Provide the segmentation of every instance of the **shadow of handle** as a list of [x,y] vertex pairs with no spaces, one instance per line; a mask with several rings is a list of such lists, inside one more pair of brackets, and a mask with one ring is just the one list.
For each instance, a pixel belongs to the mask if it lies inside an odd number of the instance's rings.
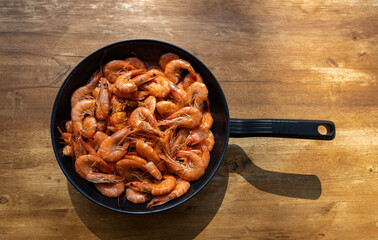
[[316,175],[308,175],[284,173],[269,171],[263,169],[255,165],[249,158],[241,147],[237,145],[231,144],[228,147],[225,158],[230,172],[234,172],[239,174],[245,178],[249,183],[258,189],[270,193],[288,197],[317,200],[321,195],[321,183],[319,179]]

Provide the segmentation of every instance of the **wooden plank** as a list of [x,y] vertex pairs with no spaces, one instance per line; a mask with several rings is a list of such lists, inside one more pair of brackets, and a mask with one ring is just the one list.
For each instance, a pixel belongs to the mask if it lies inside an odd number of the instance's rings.
[[[374,1],[313,1],[303,0],[281,1],[186,1],[182,2],[120,1],[76,1],[0,1],[0,210],[0,239],[43,239],[55,237],[65,239],[289,239],[378,239],[378,189],[376,185],[378,168],[378,83],[378,4]],[[115,213],[96,205],[85,198],[69,184],[57,163],[52,149],[50,137],[50,116],[55,97],[66,76],[84,57],[101,47],[117,41],[137,38],[151,38],[173,43],[193,53],[208,66],[220,83],[227,99],[231,118],[272,118],[321,119],[334,121],[337,129],[336,138],[332,141],[267,138],[231,139],[222,166],[207,187],[191,200],[176,208],[160,214],[137,216]]]

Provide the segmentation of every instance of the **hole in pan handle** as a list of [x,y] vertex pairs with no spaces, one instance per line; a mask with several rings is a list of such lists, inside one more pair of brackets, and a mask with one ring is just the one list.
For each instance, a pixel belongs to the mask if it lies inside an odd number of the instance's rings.
[[[330,140],[334,139],[336,131],[334,123],[330,121],[316,120],[295,120],[273,119],[234,119],[230,118],[230,137],[271,137],[294,138],[309,139],[326,140]],[[320,129],[324,129],[325,127],[326,131],[320,131]]]

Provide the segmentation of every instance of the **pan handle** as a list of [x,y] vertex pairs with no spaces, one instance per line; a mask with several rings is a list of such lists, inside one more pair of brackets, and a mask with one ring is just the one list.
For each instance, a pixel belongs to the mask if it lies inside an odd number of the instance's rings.
[[[334,139],[336,130],[334,123],[330,121],[314,120],[291,120],[269,119],[230,119],[230,137],[273,137],[294,138],[311,139],[326,140],[330,140]],[[326,133],[319,133],[319,127],[321,126],[326,129]]]

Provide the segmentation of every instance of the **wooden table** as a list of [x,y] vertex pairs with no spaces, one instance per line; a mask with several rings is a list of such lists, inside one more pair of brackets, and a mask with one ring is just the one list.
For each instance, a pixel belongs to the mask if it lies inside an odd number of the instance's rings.
[[[277,1],[116,1],[1,1],[0,14],[1,132],[0,151],[0,239],[7,239],[122,239],[344,239],[378,239],[378,98],[378,5],[377,1],[311,1],[307,0]],[[227,99],[231,116],[235,118],[268,118],[321,119],[334,121],[337,128],[336,138],[332,141],[267,138],[249,138],[231,139],[222,165],[210,184],[191,200],[176,208],[160,214],[141,216],[117,214],[92,203],[75,190],[62,173],[53,154],[49,130],[51,111],[56,94],[68,73],[86,56],[97,49],[113,42],[137,38],[149,38],[170,42],[191,52],[207,65],[220,82]]]

